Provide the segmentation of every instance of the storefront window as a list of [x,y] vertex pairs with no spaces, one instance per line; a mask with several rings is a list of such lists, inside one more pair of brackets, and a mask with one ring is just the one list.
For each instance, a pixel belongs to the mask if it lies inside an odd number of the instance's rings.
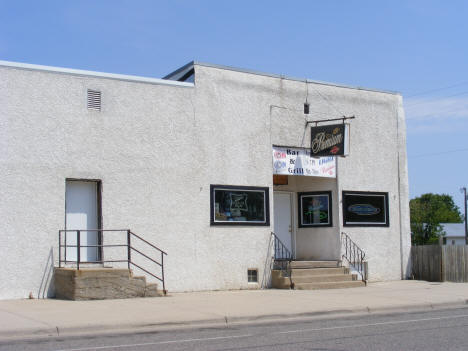
[[269,225],[269,189],[265,187],[223,186],[225,185],[211,185],[211,225],[221,224],[232,225]]
[[314,192],[300,193],[298,194],[299,202],[299,227],[328,226],[332,226],[331,196],[331,192],[327,191],[328,192]]
[[388,209],[388,193],[376,192],[361,192],[343,191],[343,224],[346,226],[389,226]]

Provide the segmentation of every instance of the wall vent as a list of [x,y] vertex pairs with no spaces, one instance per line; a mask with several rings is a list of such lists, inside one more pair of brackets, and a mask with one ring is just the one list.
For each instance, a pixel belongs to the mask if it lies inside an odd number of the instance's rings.
[[99,91],[87,89],[87,107],[88,109],[100,111],[101,109],[101,92]]

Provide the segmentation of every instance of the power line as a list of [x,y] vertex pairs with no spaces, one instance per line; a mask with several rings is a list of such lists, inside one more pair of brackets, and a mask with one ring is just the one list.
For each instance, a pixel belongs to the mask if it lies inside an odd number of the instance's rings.
[[411,156],[408,156],[408,158],[417,158],[431,156],[446,154],[455,152],[468,151],[468,148],[465,148],[463,149],[449,150],[435,153],[423,154]]
[[[459,108],[452,109],[445,111],[433,113],[422,115],[417,115],[414,117],[407,118],[407,120],[415,120],[425,118],[429,118],[433,117],[434,118],[439,117],[443,117],[441,116],[447,117],[447,115],[449,115],[455,112],[462,110],[467,110],[468,108],[468,106],[464,106],[462,107],[457,107]],[[412,114],[413,113],[408,113],[408,111],[406,111],[408,116],[411,116]]]
[[[468,91],[464,91],[459,93],[447,96],[443,96],[438,99],[444,99],[457,96],[468,94]],[[411,107],[417,105],[422,104],[424,103],[429,104],[432,102],[424,101],[420,101],[407,105],[405,105],[405,109],[407,107]]]
[[466,82],[461,82],[456,84],[444,87],[437,88],[425,91],[406,96],[406,98],[423,95],[439,91],[444,90],[463,85],[468,84],[468,81],[464,81]]

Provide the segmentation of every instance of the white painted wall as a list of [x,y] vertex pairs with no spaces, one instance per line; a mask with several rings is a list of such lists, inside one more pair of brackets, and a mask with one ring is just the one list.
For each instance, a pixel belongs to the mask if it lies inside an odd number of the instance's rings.
[[[210,226],[210,184],[265,186],[272,188],[271,145],[308,146],[309,140],[304,121],[319,115],[304,116],[301,112],[306,90],[303,82],[196,65],[195,86],[178,86],[6,67],[0,67],[0,147],[0,190],[2,194],[0,214],[4,221],[4,234],[0,238],[0,255],[8,265],[0,274],[0,298],[26,298],[30,292],[37,296],[53,295],[53,285],[49,286],[51,268],[57,261],[57,230],[64,228],[65,178],[102,180],[103,228],[129,228],[167,251],[166,266],[167,290],[176,291],[252,288],[247,282],[247,268],[258,268],[260,281],[257,287],[269,284],[270,232],[274,227],[232,227]],[[312,182],[294,176],[294,192],[325,187],[337,198],[342,190],[365,190],[388,191],[390,195],[390,228],[355,228],[346,231],[368,252],[371,279],[399,279],[401,275],[401,255],[406,270],[409,240],[407,177],[404,138],[404,117],[398,95],[309,83],[309,100],[312,113],[320,113],[320,117],[337,117],[340,113],[357,115],[351,126],[351,156],[338,163],[338,180],[319,180]],[[342,220],[339,203],[334,203],[334,226],[325,234],[314,233],[311,229],[297,231],[297,241],[302,240],[300,257],[339,257],[336,244]],[[101,112],[86,110],[86,92],[88,88],[102,91],[103,106]],[[319,236],[327,238],[320,247],[309,245],[307,238]]]

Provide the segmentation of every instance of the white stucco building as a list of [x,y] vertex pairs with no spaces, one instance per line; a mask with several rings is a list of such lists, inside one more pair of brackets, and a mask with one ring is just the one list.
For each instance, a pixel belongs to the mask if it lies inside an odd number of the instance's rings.
[[[370,281],[403,279],[407,276],[410,245],[405,119],[400,94],[268,74],[202,63],[192,62],[162,79],[145,78],[6,62],[0,62],[0,180],[1,197],[0,210],[4,230],[0,238],[0,255],[3,265],[0,275],[0,299],[55,295],[50,272],[59,260],[58,231],[62,229],[129,229],[166,251],[165,264],[166,288],[170,291],[259,288],[268,287],[271,264],[271,232],[275,231],[297,260],[341,260],[340,236],[343,231],[366,252]],[[356,116],[349,120],[349,156],[318,159],[293,154],[310,150],[312,121]],[[120,233],[87,234],[81,244],[111,243]],[[92,261],[101,258],[98,247],[81,252],[82,261]],[[257,272],[257,283],[254,277],[248,281],[248,270]],[[73,249],[67,253],[70,260],[77,259]],[[310,114],[304,114],[304,102],[309,104]],[[273,178],[273,174],[289,173],[286,177]],[[119,256],[117,249],[106,258]],[[311,163],[297,167],[298,161]]]

